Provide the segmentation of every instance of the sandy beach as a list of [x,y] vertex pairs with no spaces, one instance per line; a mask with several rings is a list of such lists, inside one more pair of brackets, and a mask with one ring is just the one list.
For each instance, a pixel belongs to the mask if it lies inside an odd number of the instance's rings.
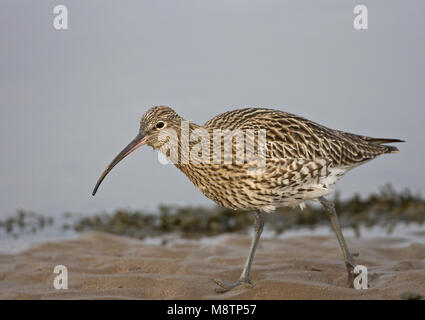
[[[369,290],[350,289],[346,285],[346,275],[337,242],[331,235],[295,236],[277,239],[267,238],[261,240],[254,263],[251,277],[255,287],[240,287],[224,294],[214,293],[215,284],[210,280],[216,278],[226,281],[237,280],[246,256],[250,241],[249,235],[227,234],[209,240],[167,241],[165,237],[160,244],[152,244],[139,240],[97,232],[88,232],[73,240],[62,240],[56,243],[44,243],[17,254],[0,254],[0,299],[7,299],[400,299],[405,292],[425,295],[425,232],[416,231],[413,238],[390,236],[361,239],[346,237],[353,252],[358,252],[357,263],[368,267]],[[65,265],[68,269],[68,290],[58,290],[53,287],[54,274],[53,269],[55,265]]]

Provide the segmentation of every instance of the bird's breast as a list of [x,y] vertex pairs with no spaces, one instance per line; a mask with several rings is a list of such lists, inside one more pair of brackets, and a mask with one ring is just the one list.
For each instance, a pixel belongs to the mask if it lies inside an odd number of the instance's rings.
[[177,166],[203,194],[221,206],[232,209],[274,211],[277,207],[288,206],[293,207],[301,204],[308,200],[316,199],[331,192],[334,185],[341,176],[347,171],[343,168],[336,168],[328,161],[321,159],[313,161],[307,161],[303,159],[287,159],[278,161],[268,161],[264,168],[254,167],[248,164],[239,165],[233,164],[189,164],[182,166]]

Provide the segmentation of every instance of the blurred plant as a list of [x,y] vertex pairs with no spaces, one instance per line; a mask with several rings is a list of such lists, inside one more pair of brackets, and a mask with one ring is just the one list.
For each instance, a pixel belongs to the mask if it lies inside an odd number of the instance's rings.
[[[111,214],[106,213],[85,217],[76,217],[72,223],[68,222],[61,227],[65,230],[72,228],[78,232],[89,230],[94,230],[140,238],[178,232],[185,237],[197,237],[203,235],[210,236],[228,232],[243,232],[252,227],[253,221],[253,215],[248,212],[236,211],[219,207],[181,207],[160,205],[157,213],[146,213],[141,211],[120,209]],[[357,194],[345,200],[341,200],[340,194],[336,192],[333,199],[343,227],[349,227],[354,229],[356,235],[360,236],[360,225],[369,228],[375,226],[382,226],[390,233],[400,222],[405,224],[412,223],[423,224],[425,220],[425,201],[420,195],[414,195],[407,189],[397,193],[392,186],[388,184],[381,188],[379,193],[374,193],[363,199]],[[319,225],[329,225],[327,218],[324,214],[320,204],[308,204],[304,210],[287,208],[279,208],[276,213],[266,215],[266,227],[279,234],[288,230],[303,227],[314,228]],[[12,233],[19,235],[20,231],[29,229],[34,232],[53,224],[53,219],[44,217],[31,212],[19,211],[15,217],[0,221],[0,235],[2,229],[8,234]],[[68,219],[72,218],[72,214],[67,213],[63,216]]]

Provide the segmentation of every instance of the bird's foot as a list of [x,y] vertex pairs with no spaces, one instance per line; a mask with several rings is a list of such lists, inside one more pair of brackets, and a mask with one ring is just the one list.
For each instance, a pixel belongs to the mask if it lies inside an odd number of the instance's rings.
[[346,261],[346,268],[348,276],[347,282],[349,287],[350,288],[354,288],[354,280],[356,276],[355,272],[354,274],[354,269],[356,266],[356,264],[354,262]]
[[251,280],[247,279],[239,279],[239,280],[235,282],[230,284],[226,284],[219,280],[213,279],[213,282],[219,286],[220,287],[215,289],[215,291],[218,293],[222,293],[227,292],[238,286],[243,285],[251,287],[253,287],[253,284]]

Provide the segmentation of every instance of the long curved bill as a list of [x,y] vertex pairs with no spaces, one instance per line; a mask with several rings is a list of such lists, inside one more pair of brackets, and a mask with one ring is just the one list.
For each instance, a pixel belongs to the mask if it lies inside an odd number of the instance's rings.
[[103,172],[99,178],[92,193],[93,197],[95,195],[100,185],[106,176],[114,167],[117,164],[128,155],[135,150],[145,144],[148,137],[142,133],[144,132],[140,132],[121,152],[117,155]]

